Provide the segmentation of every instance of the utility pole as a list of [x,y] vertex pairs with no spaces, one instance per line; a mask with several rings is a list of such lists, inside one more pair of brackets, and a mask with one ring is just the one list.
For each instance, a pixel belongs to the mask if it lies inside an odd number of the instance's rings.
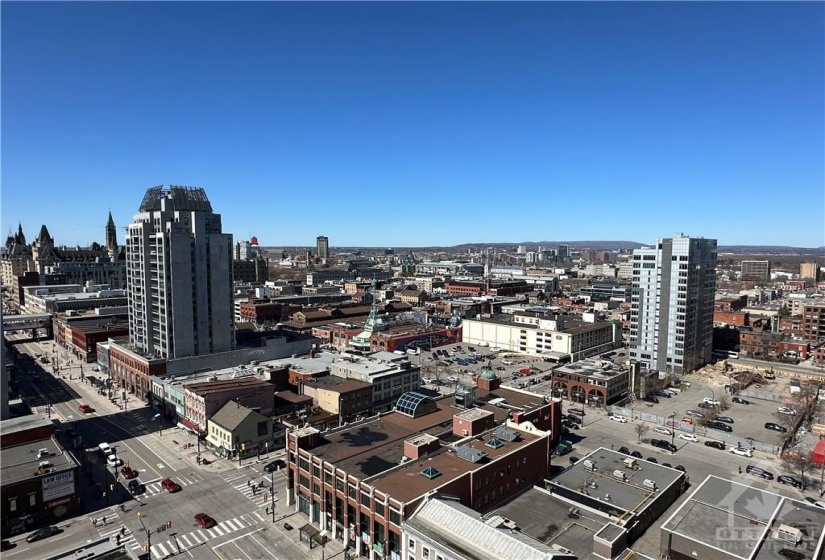
[[275,523],[275,507],[274,492],[275,494],[274,485],[274,468],[270,474],[271,479],[270,480],[270,486],[271,506],[272,522]]

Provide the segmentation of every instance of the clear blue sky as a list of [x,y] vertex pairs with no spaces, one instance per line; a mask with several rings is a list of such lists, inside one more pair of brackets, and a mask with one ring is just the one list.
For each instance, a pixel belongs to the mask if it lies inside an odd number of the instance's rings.
[[109,208],[120,228],[130,223],[148,186],[176,184],[203,187],[236,241],[256,234],[262,245],[313,245],[316,235],[328,235],[331,245],[412,246],[553,240],[630,240],[648,244],[678,232],[718,239],[720,244],[825,245],[825,25],[823,2],[463,3],[212,3],[2,2],[2,236],[21,221],[30,241],[44,222],[60,245],[102,243]]

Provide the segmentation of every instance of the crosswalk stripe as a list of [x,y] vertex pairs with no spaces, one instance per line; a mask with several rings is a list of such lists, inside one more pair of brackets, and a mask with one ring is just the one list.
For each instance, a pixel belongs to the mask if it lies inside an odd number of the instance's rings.
[[227,531],[228,532],[234,531],[239,529],[239,526],[237,529],[231,520],[227,520],[221,523],[221,524]]
[[156,544],[151,547],[152,551],[152,553],[161,558],[166,557],[168,554],[165,547],[161,544]]
[[205,534],[203,530],[198,530],[197,533],[201,540],[204,541],[208,540],[208,538],[206,534]]
[[254,516],[255,514],[261,521],[265,521],[265,520],[258,512],[254,512]]
[[192,544],[189,540],[188,535],[180,535],[179,538],[180,540],[184,541],[184,542],[187,547],[191,547],[193,545]]

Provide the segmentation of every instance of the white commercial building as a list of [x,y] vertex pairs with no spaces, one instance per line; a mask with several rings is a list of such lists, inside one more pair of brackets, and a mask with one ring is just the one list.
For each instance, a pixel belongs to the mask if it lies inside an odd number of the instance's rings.
[[575,361],[622,346],[621,327],[617,322],[596,322],[594,313],[585,313],[582,318],[556,316],[551,319],[542,318],[531,315],[503,315],[492,318],[466,319],[462,322],[462,340],[468,344],[487,345],[500,348],[506,351],[532,355],[539,355],[557,361]]
[[692,371],[711,361],[717,244],[715,239],[693,238],[680,234],[672,238],[659,239],[656,247],[633,250],[634,271],[631,309],[630,358],[648,369],[678,374]]
[[223,234],[220,215],[214,213],[204,190],[199,188],[158,186],[148,189],[133,222],[129,227],[126,241],[130,339],[137,352],[143,355],[169,359],[230,351],[234,348],[232,263],[233,247],[232,234]]

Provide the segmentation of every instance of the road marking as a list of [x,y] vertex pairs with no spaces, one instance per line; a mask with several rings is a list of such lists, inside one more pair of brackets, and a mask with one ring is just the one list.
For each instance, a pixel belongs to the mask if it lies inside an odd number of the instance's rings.
[[254,512],[254,515],[258,517],[261,521],[266,521],[258,512]]
[[270,553],[270,554],[274,559],[278,560],[278,557],[272,553],[269,546],[266,546],[257,539],[255,537],[251,537],[253,541],[255,541],[261,548]]
[[239,535],[239,536],[225,542],[212,548],[215,549],[219,548],[228,544],[230,544],[234,542],[235,541],[258,532],[262,531],[264,528],[259,528],[243,535]]

